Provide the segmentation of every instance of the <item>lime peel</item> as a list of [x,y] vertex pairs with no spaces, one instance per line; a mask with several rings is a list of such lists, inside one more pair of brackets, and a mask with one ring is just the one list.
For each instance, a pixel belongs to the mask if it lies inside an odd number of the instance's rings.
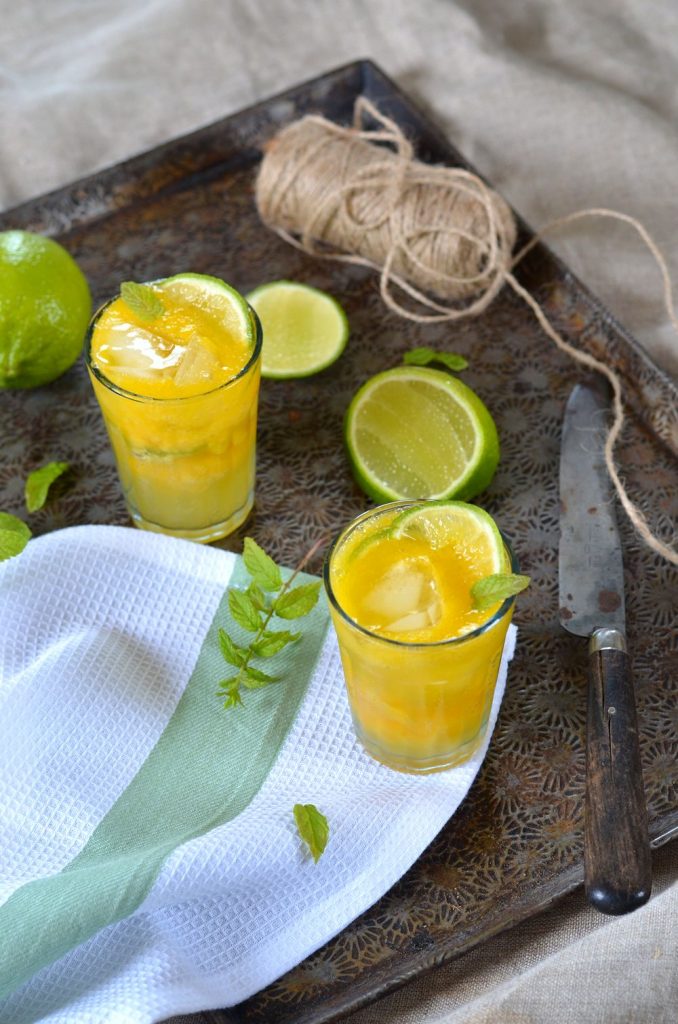
[[75,362],[81,351],[91,312],[91,297],[87,281],[72,256],[55,240],[35,233],[19,230],[0,231],[0,388],[31,388],[49,383],[59,377]]

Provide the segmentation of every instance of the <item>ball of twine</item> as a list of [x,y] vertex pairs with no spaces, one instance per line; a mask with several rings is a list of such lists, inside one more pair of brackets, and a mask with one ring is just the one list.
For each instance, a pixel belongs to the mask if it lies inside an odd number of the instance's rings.
[[[613,420],[606,439],[605,458],[608,471],[627,515],[647,545],[673,564],[678,564],[678,552],[653,534],[642,513],[627,494],[615,463],[614,448],[624,424],[621,380],[612,367],[568,343],[550,323],[538,302],[517,280],[511,271],[545,233],[584,217],[613,218],[634,227],[650,251],[662,275],[665,306],[674,327],[678,330],[668,269],[660,251],[642,224],[628,215],[602,208],[577,211],[548,225],[517,254],[513,253],[517,232],[514,216],[505,201],[476,175],[461,168],[428,165],[415,160],[412,146],[396,123],[381,113],[365,96],[357,98],[352,127],[343,127],[317,115],[309,115],[281,130],[268,145],[256,182],[256,199],[261,220],[291,244],[312,255],[370,267],[380,272],[380,296],[394,313],[421,323],[449,322],[482,314],[506,283],[526,302],[549,338],[574,360],[606,377],[613,393]],[[402,304],[393,291],[397,288],[430,312],[418,312]],[[379,125],[375,130],[362,127],[366,115]]]
[[[503,268],[509,267],[516,236],[515,220],[508,205],[479,178],[463,169],[431,166],[414,160],[412,146],[394,122],[381,114],[363,97],[356,103],[356,119],[368,112],[379,120],[383,130],[363,131],[357,121],[354,129],[346,129],[313,114],[285,128],[270,144],[258,175],[256,193],[261,218],[314,256],[333,256],[381,271],[381,293],[389,308],[409,318],[446,320],[479,313],[487,307],[503,284]],[[423,317],[402,307],[393,293],[394,284],[439,314]],[[441,305],[429,297],[432,292],[444,299],[455,301],[474,297],[463,310]],[[374,145],[375,141],[391,143],[394,149]]]

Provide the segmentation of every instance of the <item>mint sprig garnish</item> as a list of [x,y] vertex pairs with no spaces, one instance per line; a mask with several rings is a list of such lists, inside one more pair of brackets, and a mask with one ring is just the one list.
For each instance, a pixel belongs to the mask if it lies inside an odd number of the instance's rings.
[[32,536],[32,532],[25,522],[12,514],[0,511],[0,561],[4,561],[21,553]]
[[404,354],[403,359],[404,363],[410,365],[426,366],[432,363],[438,363],[443,365],[448,369],[456,372],[464,370],[468,367],[468,362],[464,357],[456,353],[437,350],[429,347],[423,346],[412,349]]
[[149,285],[132,282],[123,282],[120,287],[120,293],[123,300],[130,310],[140,318],[150,322],[156,319],[165,312],[165,306],[156,291]]
[[525,590],[530,583],[530,577],[525,575],[509,573],[510,574],[493,574],[478,581],[471,587],[471,596],[473,600],[473,605],[476,610],[485,610],[493,605]]
[[229,611],[234,621],[253,636],[247,646],[239,644],[221,627],[218,632],[221,654],[226,662],[238,671],[220,682],[217,696],[224,698],[223,706],[228,709],[242,704],[242,689],[259,689],[279,681],[280,677],[269,674],[253,664],[253,659],[265,659],[273,657],[290,644],[298,642],[302,634],[271,628],[273,616],[286,620],[304,617],[316,606],[320,588],[320,581],[292,586],[296,577],[319,545],[315,545],[287,580],[283,581],[281,570],[270,556],[250,537],[244,540],[243,562],[252,579],[246,590],[231,588],[228,594]]
[[318,809],[314,804],[295,804],[293,811],[298,833],[307,846],[316,864],[326,847],[329,836],[329,826],[327,818]]
[[45,505],[51,484],[69,469],[69,463],[53,461],[30,473],[25,482],[25,502],[28,513],[32,513],[38,511]]

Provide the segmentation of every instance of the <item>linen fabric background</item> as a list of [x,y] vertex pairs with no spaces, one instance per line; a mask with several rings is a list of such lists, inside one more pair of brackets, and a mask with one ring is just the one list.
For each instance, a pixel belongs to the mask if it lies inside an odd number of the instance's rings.
[[[566,4],[545,0],[295,0],[119,0],[0,0],[0,208],[5,208],[205,124],[311,76],[360,57],[371,57],[420,103],[464,153],[534,227],[581,207],[604,206],[638,217],[661,246],[678,283],[678,131],[678,7],[670,0],[571,0]],[[581,894],[352,1016],[350,1024],[524,1024],[578,1020],[584,1024],[673,1023],[678,1002],[677,843],[655,856],[655,890],[649,905],[627,918],[606,919],[587,908]],[[630,228],[593,221],[574,226],[548,240],[668,372],[678,377],[678,341],[662,306],[659,273]]]

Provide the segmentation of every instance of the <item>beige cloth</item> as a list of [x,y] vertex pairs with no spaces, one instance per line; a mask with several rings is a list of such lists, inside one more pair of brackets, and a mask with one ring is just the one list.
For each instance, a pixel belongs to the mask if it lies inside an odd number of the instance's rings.
[[[349,60],[371,56],[432,114],[454,142],[534,226],[583,206],[608,206],[639,217],[663,248],[678,281],[678,190],[674,187],[678,153],[678,7],[673,0],[455,0],[115,0],[0,0],[0,208],[9,206],[223,116],[283,88]],[[630,228],[595,223],[570,228],[553,245],[665,367],[678,374],[678,343],[662,310],[658,273]]]
[[[5,208],[195,128],[343,62],[369,55],[400,83],[533,226],[585,206],[608,206],[639,217],[663,249],[678,286],[678,131],[678,8],[672,0],[506,0],[160,0],[0,0],[0,208]],[[608,920],[586,908],[580,894],[569,898],[556,908],[352,1016],[352,1024],[565,1024],[672,1024],[678,1017],[678,888],[675,884],[678,848],[657,855],[657,889],[649,905],[628,918]],[[551,242],[572,267],[634,333],[663,367],[678,376],[678,342],[662,309],[659,274],[630,228],[595,222],[570,228]]]
[[549,911],[488,942],[471,953],[345,1019],[347,1024],[574,1024],[674,1024],[678,1018],[678,939],[677,935],[678,889],[674,881],[678,872],[678,843],[657,852],[654,859],[654,889],[651,902],[628,917],[608,918],[588,907],[582,891],[568,898]]

